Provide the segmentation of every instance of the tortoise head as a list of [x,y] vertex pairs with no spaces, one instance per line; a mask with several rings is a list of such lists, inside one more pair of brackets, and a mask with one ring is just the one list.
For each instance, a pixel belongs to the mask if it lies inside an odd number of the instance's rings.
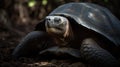
[[68,37],[71,37],[72,33],[71,30],[72,32],[71,27],[69,21],[66,17],[60,16],[47,16],[45,21],[46,31],[53,36],[60,38],[65,40],[67,38],[68,39],[72,39],[70,38]]

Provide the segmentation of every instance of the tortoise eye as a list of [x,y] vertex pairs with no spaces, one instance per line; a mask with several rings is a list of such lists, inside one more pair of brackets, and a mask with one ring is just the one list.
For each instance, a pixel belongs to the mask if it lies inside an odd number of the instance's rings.
[[46,21],[49,22],[52,20],[50,18],[46,18]]

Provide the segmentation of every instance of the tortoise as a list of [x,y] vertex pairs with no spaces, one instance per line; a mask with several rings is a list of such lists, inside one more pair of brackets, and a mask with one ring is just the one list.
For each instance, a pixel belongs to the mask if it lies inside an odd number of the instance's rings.
[[119,63],[117,59],[120,57],[120,52],[119,54],[120,48],[120,22],[107,8],[91,3],[68,3],[63,5],[62,5],[57,8],[54,10],[47,16],[36,25],[35,30],[31,32],[23,38],[19,45],[16,47],[12,54],[13,56],[17,58],[22,57],[35,56],[48,53],[51,53],[56,55],[59,56],[66,54],[67,54],[76,58],[78,58],[84,61],[92,66],[97,67],[119,67]]

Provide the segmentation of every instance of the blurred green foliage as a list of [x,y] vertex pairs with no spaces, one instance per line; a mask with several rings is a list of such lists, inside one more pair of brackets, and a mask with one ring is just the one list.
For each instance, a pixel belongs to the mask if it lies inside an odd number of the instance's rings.
[[48,1],[49,0],[42,0],[42,5],[47,5]]
[[30,7],[34,7],[36,3],[36,1],[34,0],[29,0],[28,5]]

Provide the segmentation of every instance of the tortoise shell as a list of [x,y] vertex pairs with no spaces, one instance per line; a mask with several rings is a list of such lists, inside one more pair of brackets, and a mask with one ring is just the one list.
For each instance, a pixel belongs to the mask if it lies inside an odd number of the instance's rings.
[[[102,35],[111,41],[117,46],[119,46],[120,44],[120,22],[108,9],[98,5],[90,3],[67,3],[69,4],[65,4],[60,6],[54,10],[48,15],[51,16],[62,16],[69,17],[75,20],[77,24],[85,27],[98,33]],[[44,23],[45,25],[45,19],[44,19],[36,26],[35,30],[47,31],[45,29]]]

